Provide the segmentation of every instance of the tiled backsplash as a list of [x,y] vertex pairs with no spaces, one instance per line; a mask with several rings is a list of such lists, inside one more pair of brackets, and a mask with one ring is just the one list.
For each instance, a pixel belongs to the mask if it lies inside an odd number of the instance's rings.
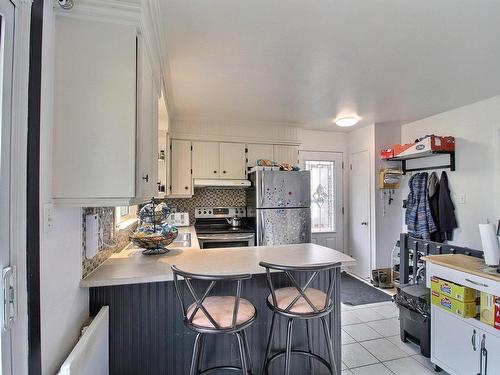
[[[130,231],[121,231],[116,234],[115,225],[115,207],[98,207],[94,208],[82,208],[82,279],[94,270],[114,253],[123,249],[129,242],[128,236]],[[99,230],[100,232],[102,227],[102,243],[97,254],[91,259],[87,259],[85,255],[86,243],[86,215],[90,214],[99,214]]]
[[233,189],[201,188],[199,189],[195,189],[195,193],[193,197],[189,199],[166,199],[165,201],[171,208],[175,208],[176,212],[189,212],[190,222],[192,225],[195,220],[194,216],[195,212],[195,207],[235,207],[246,206],[245,189]]

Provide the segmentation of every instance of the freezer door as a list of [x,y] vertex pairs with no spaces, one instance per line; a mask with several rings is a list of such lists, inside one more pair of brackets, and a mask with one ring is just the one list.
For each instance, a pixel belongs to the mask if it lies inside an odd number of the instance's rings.
[[310,207],[310,171],[299,171],[295,172],[285,171],[258,171],[256,177],[255,189],[256,197],[256,208],[287,208]]
[[296,209],[257,209],[257,224],[256,222],[257,242],[257,246],[270,245],[294,244],[301,243],[307,243],[311,241],[311,225],[310,208],[298,208]]

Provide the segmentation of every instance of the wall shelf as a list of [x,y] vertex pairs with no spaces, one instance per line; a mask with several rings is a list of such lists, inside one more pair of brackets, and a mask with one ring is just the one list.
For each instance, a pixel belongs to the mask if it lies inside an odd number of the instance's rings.
[[[384,160],[391,161],[401,161],[403,174],[410,172],[430,170],[437,169],[450,169],[450,171],[455,171],[455,151],[430,151],[428,152],[411,155],[402,156],[390,158]],[[434,157],[440,155],[449,155],[449,164],[426,167],[411,168],[407,168],[407,161],[410,160],[429,158]]]

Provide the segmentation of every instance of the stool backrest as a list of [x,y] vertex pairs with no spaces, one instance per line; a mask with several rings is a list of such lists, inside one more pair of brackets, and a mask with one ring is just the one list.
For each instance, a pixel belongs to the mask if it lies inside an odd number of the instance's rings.
[[[266,274],[274,308],[286,313],[294,314],[291,310],[302,297],[312,310],[313,314],[321,314],[332,310],[334,305],[332,297],[335,287],[340,287],[336,285],[334,271],[342,265],[338,262],[319,265],[307,266],[289,266],[260,262],[260,266],[266,268]],[[284,272],[293,287],[297,290],[298,294],[289,304],[285,309],[279,307],[276,294],[276,288],[271,276],[271,270]],[[323,273],[328,273],[328,279],[327,286],[325,294],[324,308],[318,308],[310,299],[306,294],[307,290],[312,284],[318,276]],[[310,275],[305,283],[300,284],[292,273],[302,273]]]
[[[177,296],[181,306],[184,321],[188,324],[193,324],[193,319],[200,310],[215,328],[215,330],[234,330],[237,326],[237,320],[240,303],[242,281],[251,278],[251,274],[227,275],[217,275],[195,274],[184,271],[172,265],[172,269],[174,276],[174,283]],[[232,322],[231,327],[221,327],[209,312],[202,304],[210,294],[218,282],[236,282],[235,299],[235,303],[233,309]],[[209,283],[205,290],[202,294],[198,294],[193,284],[193,280],[205,281]],[[179,276],[185,283],[189,292],[188,299],[181,291]],[[189,306],[194,303],[196,308],[188,312]]]

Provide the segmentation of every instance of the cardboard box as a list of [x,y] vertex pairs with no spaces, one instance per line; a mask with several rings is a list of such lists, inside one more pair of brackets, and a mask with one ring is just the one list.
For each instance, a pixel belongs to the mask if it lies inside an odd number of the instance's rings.
[[494,326],[495,328],[500,330],[500,297],[496,297],[495,300],[495,307],[494,322]]
[[[442,136],[430,135],[404,149],[398,149],[395,145],[394,147],[396,156],[411,156],[421,154],[429,153],[433,151],[455,151],[455,138],[450,136]],[[405,144],[400,146],[406,146]]]
[[472,302],[476,300],[477,296],[477,291],[471,288],[466,287],[444,280],[440,279],[436,277],[431,277],[431,290],[438,292],[443,295],[447,296],[459,301],[466,302]]
[[494,326],[495,314],[495,296],[481,291],[480,300],[480,321],[490,326]]
[[431,291],[431,304],[441,308],[464,318],[474,318],[477,314],[477,307],[476,302],[464,302],[456,300],[447,296],[443,295],[436,291]]
[[380,158],[383,159],[389,159],[394,157],[394,149],[390,148],[386,149],[384,149],[380,151]]

